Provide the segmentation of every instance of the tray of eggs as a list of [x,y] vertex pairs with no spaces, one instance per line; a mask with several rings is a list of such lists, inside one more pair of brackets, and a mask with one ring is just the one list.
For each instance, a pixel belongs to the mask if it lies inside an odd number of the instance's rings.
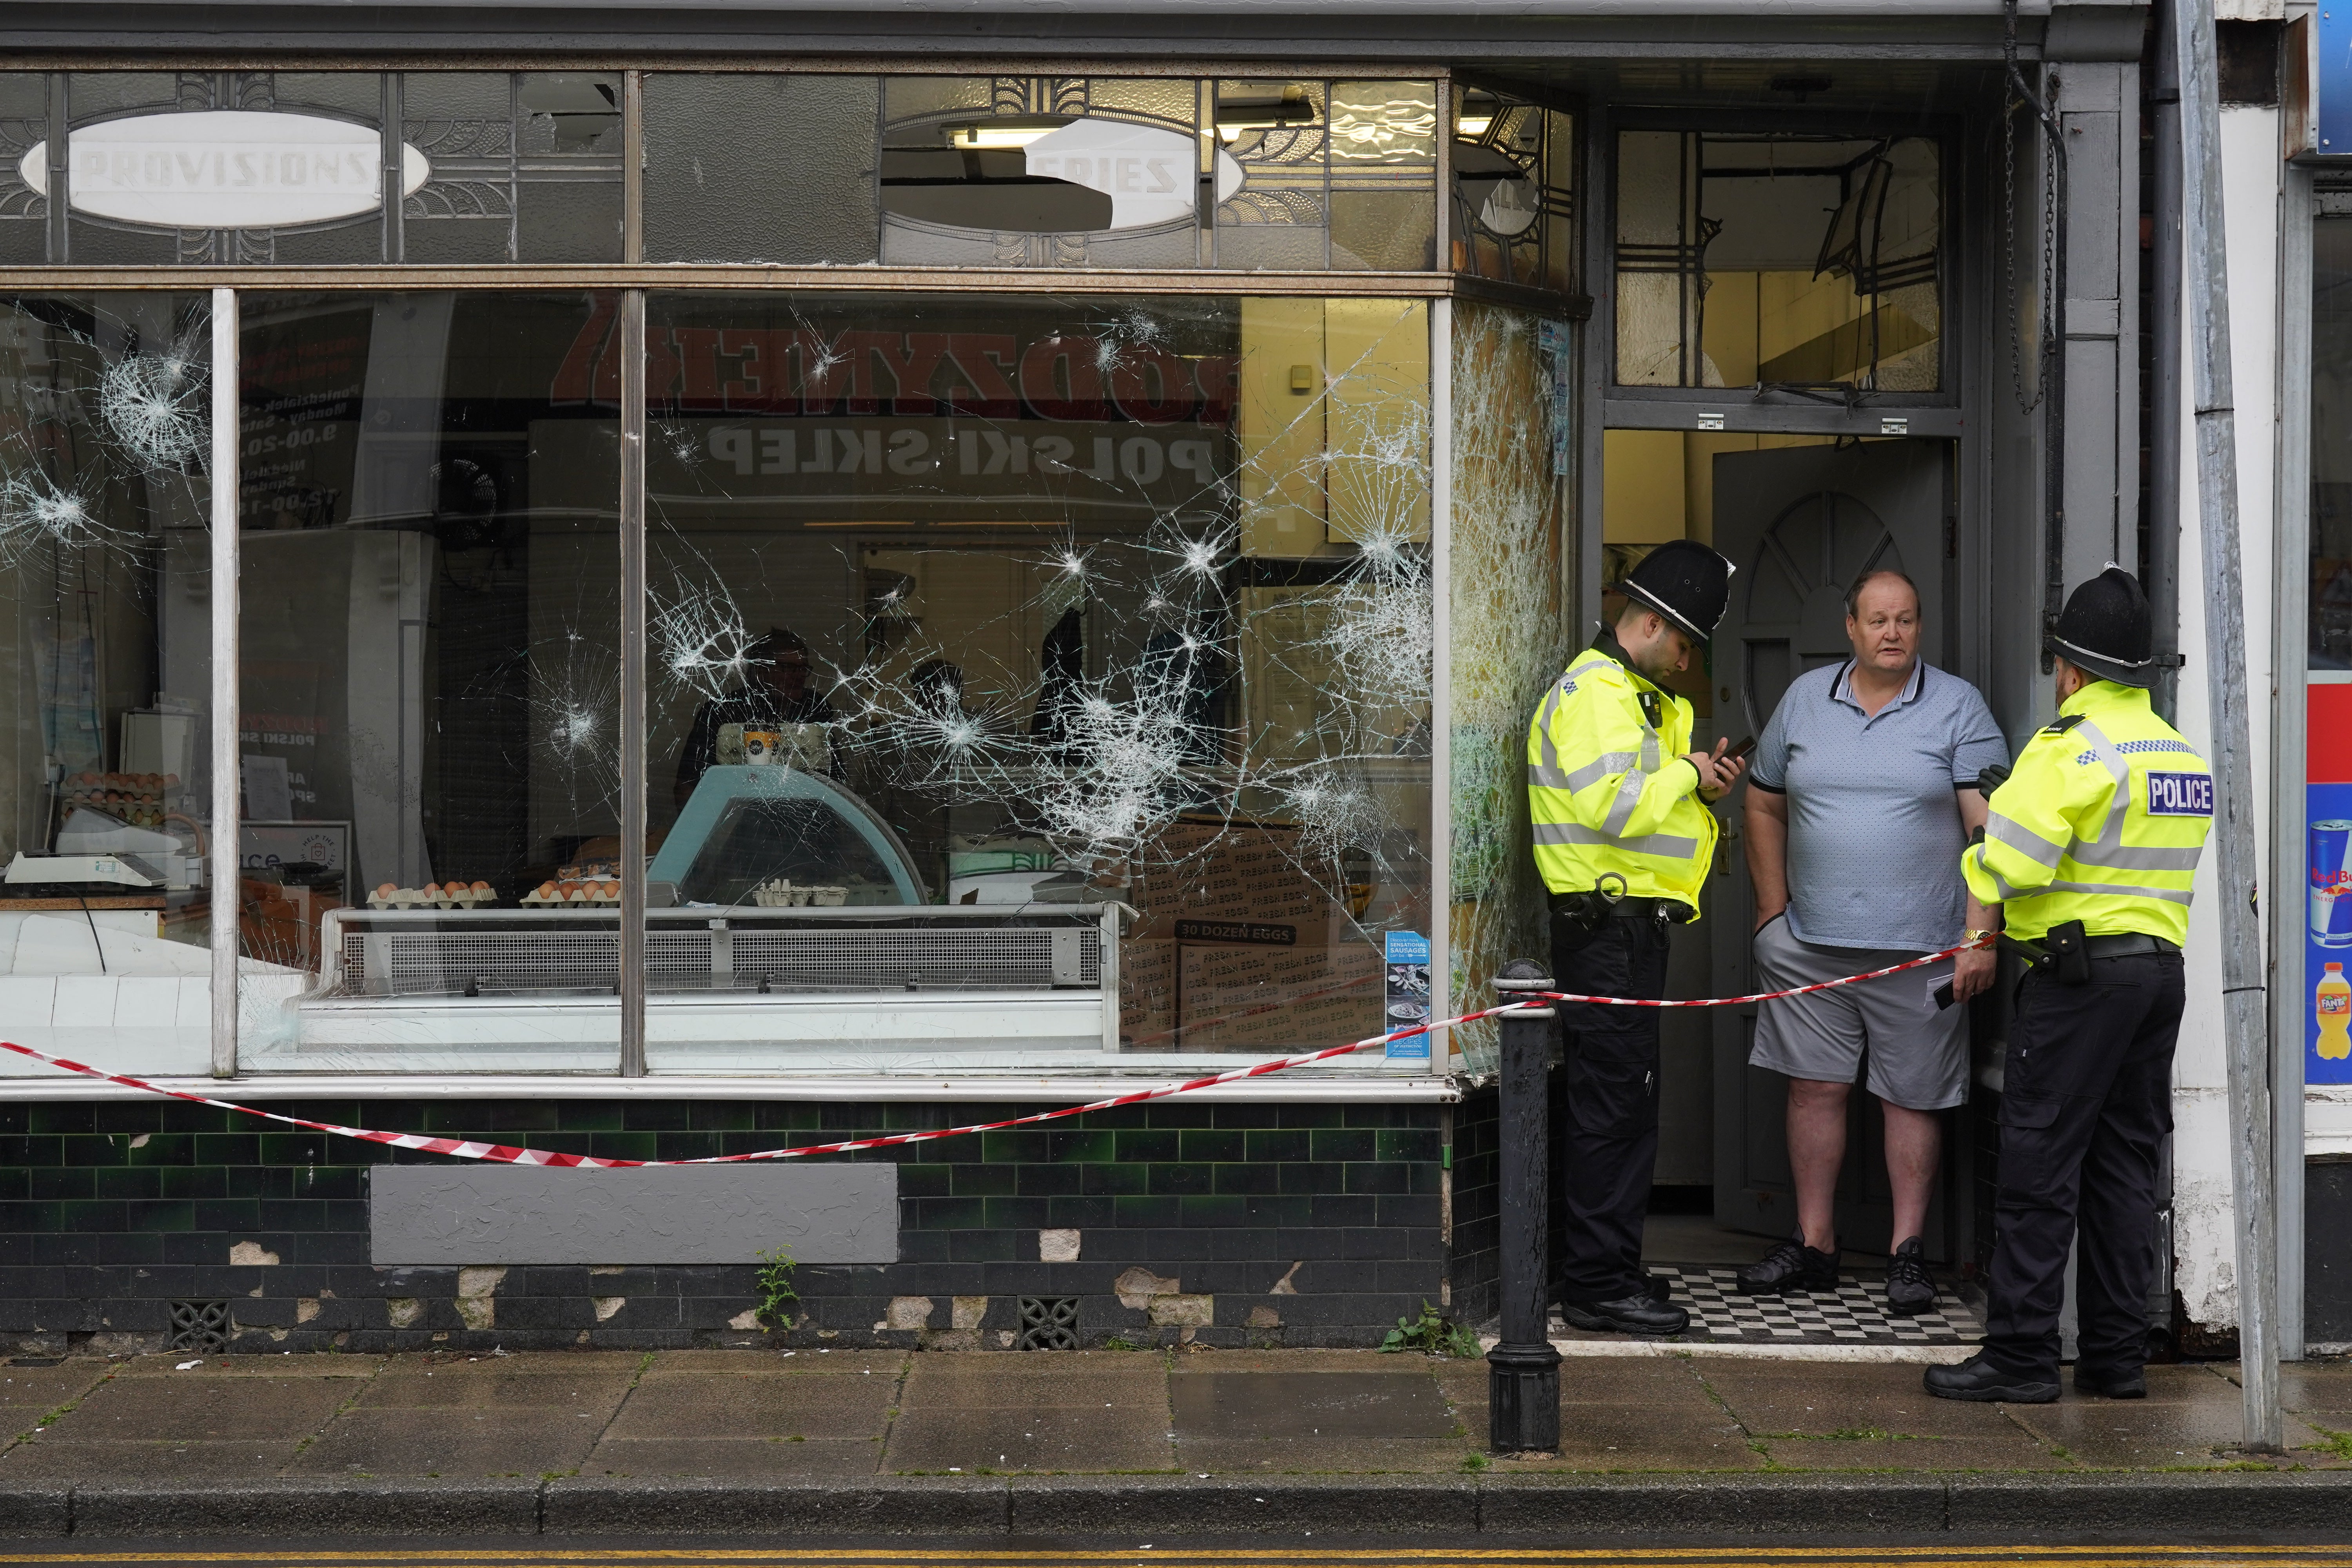
[[182,781],[177,773],[132,773],[87,771],[69,775],[59,786],[65,805],[96,809],[134,826],[160,827],[163,821],[167,794],[178,790]]
[[446,883],[429,883],[421,889],[402,888],[388,882],[378,886],[368,898],[369,907],[379,910],[432,907],[446,910],[471,909],[494,903],[498,896],[488,883],[479,880],[468,884],[452,879]]
[[525,907],[549,907],[580,905],[618,905],[621,898],[621,886],[617,877],[592,876],[587,878],[548,879],[520,900]]
[[796,885],[785,879],[774,879],[761,883],[751,891],[753,905],[761,908],[813,907],[840,907],[845,904],[849,889],[837,886],[802,884]]

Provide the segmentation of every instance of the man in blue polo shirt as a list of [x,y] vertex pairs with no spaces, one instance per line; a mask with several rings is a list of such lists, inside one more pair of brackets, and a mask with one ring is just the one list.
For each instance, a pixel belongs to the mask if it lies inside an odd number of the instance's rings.
[[[1985,767],[2008,763],[2007,744],[1975,687],[1917,658],[1921,605],[1915,584],[1901,572],[1876,571],[1859,578],[1845,596],[1852,659],[1801,675],[1788,689],[1767,728],[1752,765],[1745,811],[1747,854],[1758,907],[1754,948],[1759,989],[1774,990],[1865,972],[1958,944],[1964,932],[1995,923],[1962,884],[1957,857],[1988,813],[1974,783]],[[1921,1233],[1941,1153],[1941,1113],[1968,1096],[1968,1008],[1938,1009],[1932,994],[1948,977],[1960,1002],[1992,984],[1994,955],[1976,952],[1885,980],[1761,1004],[1749,1063],[1788,1077],[1787,1136],[1800,1230],[1737,1278],[1739,1289],[1756,1294],[1836,1288],[1835,1191],[1844,1149],[1849,1093],[1867,1055],[1867,1087],[1882,1104],[1894,1216],[1886,1288],[1888,1310],[1906,1316],[1931,1309],[1937,1294],[1923,1263]]]

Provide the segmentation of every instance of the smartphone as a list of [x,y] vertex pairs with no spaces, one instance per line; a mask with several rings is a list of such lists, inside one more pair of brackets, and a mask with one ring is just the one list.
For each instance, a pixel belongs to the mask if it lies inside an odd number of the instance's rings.
[[1955,1004],[1955,993],[1954,983],[1948,978],[1932,994],[1939,1011],[1948,1009]]
[[1742,740],[1731,747],[1727,755],[1727,760],[1738,760],[1745,758],[1757,745],[1757,739],[1752,735]]

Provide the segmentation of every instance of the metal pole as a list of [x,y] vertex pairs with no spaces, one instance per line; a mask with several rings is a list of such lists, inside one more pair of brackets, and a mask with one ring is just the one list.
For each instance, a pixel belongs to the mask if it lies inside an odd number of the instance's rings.
[[2156,710],[2169,720],[2177,715],[2179,674],[2164,662],[2179,650],[2182,367],[2182,286],[2180,96],[2173,32],[2172,0],[2158,0],[2153,79],[2148,94],[2153,110],[2152,172],[2153,175],[2152,297],[2150,303],[2152,384],[2149,398],[2148,544],[2139,572],[2150,602],[2159,668],[2154,694]]
[[209,865],[204,868],[209,889],[211,979],[211,1072],[216,1078],[233,1078],[237,1072],[240,933],[239,784],[239,567],[240,432],[238,297],[231,288],[212,290],[209,590],[211,689]]
[[645,453],[646,301],[643,289],[624,292],[613,352],[620,355],[620,450],[621,682],[619,726],[622,792],[620,819],[622,902],[619,936],[620,1077],[646,1076],[646,590]]
[[2245,660],[2226,242],[2221,158],[2216,38],[2211,0],[2175,0],[2176,50],[2180,71],[2184,228],[2189,238],[2184,298],[2188,309],[2206,605],[2207,674],[2216,803],[2214,831],[2223,966],[2223,1018],[2228,1063],[2244,1446],[2260,1453],[2280,1451],[2284,1435],[2278,1398],[2269,1047],[2256,889],[2262,862],[2256,838]]
[[[1548,1339],[1546,1289],[1549,1179],[1548,1058],[1553,1008],[1548,1006],[1504,1016],[1499,1024],[1500,1334],[1489,1353],[1490,1447],[1496,1452],[1555,1451],[1559,1436],[1559,1351]],[[1495,982],[1499,1004],[1508,1005],[1524,992],[1550,990],[1554,984],[1542,965],[1522,959],[1507,963]]]

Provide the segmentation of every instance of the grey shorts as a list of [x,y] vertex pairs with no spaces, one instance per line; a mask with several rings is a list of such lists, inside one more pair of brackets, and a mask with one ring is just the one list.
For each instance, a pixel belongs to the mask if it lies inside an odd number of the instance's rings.
[[[1869,1092],[1894,1105],[1923,1111],[1956,1107],[1968,1098],[1969,1007],[1937,1008],[1932,994],[1954,971],[1948,960],[1863,984],[1760,1004],[1749,1059],[1751,1066],[1815,1081],[1853,1083],[1867,1049]],[[1769,921],[1752,939],[1759,991],[1818,983],[1888,966],[1920,955],[1916,952],[1837,948],[1805,942],[1792,936],[1784,915]]]

